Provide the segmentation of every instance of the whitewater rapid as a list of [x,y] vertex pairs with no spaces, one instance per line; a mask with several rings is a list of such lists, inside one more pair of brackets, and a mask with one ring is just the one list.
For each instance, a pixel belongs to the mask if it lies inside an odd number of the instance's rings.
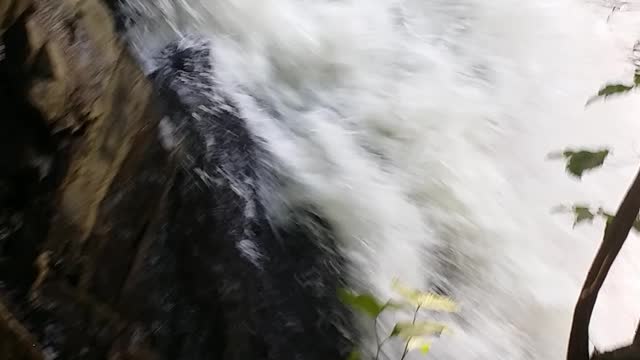
[[[234,98],[253,132],[263,138],[282,166],[277,168],[297,184],[283,199],[273,199],[275,215],[278,202],[304,199],[316,204],[338,231],[341,246],[351,257],[354,281],[384,297],[392,295],[389,287],[394,277],[420,288],[442,288],[462,306],[460,314],[444,320],[452,324],[452,333],[434,342],[429,359],[560,359],[564,356],[573,306],[601,236],[602,222],[572,228],[572,218],[550,211],[559,204],[586,203],[615,209],[640,161],[640,95],[599,102],[585,109],[585,102],[605,82],[632,79],[631,49],[640,36],[640,2],[632,2],[609,17],[614,2],[575,0],[205,0],[159,1],[158,22],[167,29],[208,34],[214,43],[216,80]],[[640,245],[630,240],[613,268],[597,307],[591,331],[593,344],[602,349],[631,339],[640,311]],[[603,169],[577,181],[564,174],[562,163],[546,159],[548,153],[570,146],[601,146],[612,147],[613,156]],[[142,59],[163,42],[157,26],[136,34]]]

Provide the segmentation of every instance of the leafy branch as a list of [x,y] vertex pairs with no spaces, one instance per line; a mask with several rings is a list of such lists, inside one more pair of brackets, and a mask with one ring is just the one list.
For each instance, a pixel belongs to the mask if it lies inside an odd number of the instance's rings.
[[[571,213],[574,217],[573,227],[583,223],[592,223],[595,218],[602,218],[606,224],[604,235],[600,248],[592,264],[575,307],[567,355],[567,360],[636,359],[640,351],[640,332],[636,332],[636,337],[631,345],[609,352],[602,353],[596,352],[590,358],[588,343],[590,321],[599,291],[614,261],[631,230],[640,231],[640,172],[639,172],[615,215],[605,210],[601,207],[595,208],[582,204],[555,207],[554,212],[560,212]],[[596,150],[568,150],[552,154],[548,157],[554,159],[563,158],[566,162],[565,168],[568,173],[580,179],[585,172],[601,167],[610,152],[606,149]],[[640,82],[640,78],[637,74],[635,80]]]
[[[419,314],[423,311],[452,312],[457,310],[456,304],[449,298],[430,293],[423,292],[402,285],[398,281],[394,281],[393,288],[402,298],[400,302],[390,301],[383,302],[371,294],[367,293],[360,294],[343,289],[339,289],[338,296],[342,302],[372,319],[377,344],[375,360],[379,360],[381,355],[387,356],[383,353],[382,348],[386,342],[394,338],[398,338],[404,340],[404,349],[399,360],[404,360],[410,351],[418,350],[425,354],[429,352],[431,345],[427,337],[438,337],[446,330],[446,326],[439,323],[427,321],[418,321]],[[407,309],[412,308],[413,314],[412,322],[399,322],[395,324],[392,330],[384,339],[380,339],[378,332],[380,315],[385,311]],[[361,360],[361,352],[356,350],[347,358],[351,360]]]
[[[588,206],[580,205],[575,205],[571,207],[561,207],[560,211],[570,211],[575,215],[574,226],[583,222],[592,222],[595,217],[601,217],[605,219],[606,225],[603,238],[599,249],[592,263],[575,306],[567,352],[567,360],[628,360],[640,358],[640,324],[631,344],[608,352],[602,353],[597,350],[590,358],[589,349],[589,327],[595,304],[600,290],[616,257],[619,253],[627,238],[631,229],[640,231],[640,169],[614,215],[600,208],[593,210]],[[590,170],[601,166],[609,152],[605,149],[598,152],[582,152],[566,151],[562,154],[567,161],[566,169],[569,173],[580,178],[585,170]],[[600,89],[597,95],[587,101],[587,105],[600,98],[605,99],[613,95],[625,94],[640,86],[640,64],[636,58],[636,69],[632,84],[609,84]],[[640,43],[635,43],[634,52],[640,47]]]

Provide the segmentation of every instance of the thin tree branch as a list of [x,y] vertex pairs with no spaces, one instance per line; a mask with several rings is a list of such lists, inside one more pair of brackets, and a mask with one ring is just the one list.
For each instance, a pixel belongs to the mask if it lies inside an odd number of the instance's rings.
[[623,245],[638,215],[640,208],[640,171],[636,176],[632,184],[619,207],[614,219],[609,223],[605,229],[603,240],[589,271],[575,308],[567,355],[567,360],[589,360],[589,325],[598,294],[615,259]]

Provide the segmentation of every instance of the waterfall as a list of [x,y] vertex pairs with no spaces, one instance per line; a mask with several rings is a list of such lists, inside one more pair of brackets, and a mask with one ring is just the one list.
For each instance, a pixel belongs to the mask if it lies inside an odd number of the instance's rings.
[[[452,325],[452,333],[434,342],[430,359],[560,359],[564,356],[574,302],[601,237],[603,223],[573,227],[570,216],[551,212],[559,204],[587,203],[614,210],[637,168],[640,97],[632,95],[585,107],[585,101],[605,83],[630,79],[633,73],[632,47],[640,37],[640,2],[629,1],[612,14],[613,1],[561,0],[518,1],[502,0],[163,0],[144,10],[154,20],[137,25],[132,34],[140,57],[152,70],[150,55],[168,38],[195,32],[211,37],[217,83],[237,104],[252,133],[261,138],[278,163],[278,169],[296,184],[288,193],[273,197],[272,216],[278,217],[278,202],[303,200],[314,204],[328,219],[338,235],[340,246],[350,261],[352,281],[384,298],[392,295],[390,285],[394,277],[419,288],[440,289],[459,302],[461,313],[442,320]],[[626,342],[632,337],[640,310],[640,281],[640,244],[630,240],[615,265],[599,301],[592,327],[592,343],[599,348]],[[561,162],[547,160],[547,154],[568,147],[607,146],[614,154],[601,171],[590,173],[580,182],[566,175]]]

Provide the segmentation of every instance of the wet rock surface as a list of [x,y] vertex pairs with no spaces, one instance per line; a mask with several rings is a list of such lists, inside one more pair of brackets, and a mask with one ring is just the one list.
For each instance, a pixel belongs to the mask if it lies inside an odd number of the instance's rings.
[[[129,272],[140,253],[137,248],[147,232],[153,212],[147,209],[157,209],[169,180],[168,155],[158,144],[155,130],[158,117],[153,111],[151,87],[115,35],[110,13],[99,1],[11,0],[0,4],[0,142],[0,351],[5,359],[156,359],[148,339],[150,328],[135,317],[124,316],[128,299],[121,296],[122,290],[133,276]],[[117,236],[110,236],[111,227],[122,227]]]

